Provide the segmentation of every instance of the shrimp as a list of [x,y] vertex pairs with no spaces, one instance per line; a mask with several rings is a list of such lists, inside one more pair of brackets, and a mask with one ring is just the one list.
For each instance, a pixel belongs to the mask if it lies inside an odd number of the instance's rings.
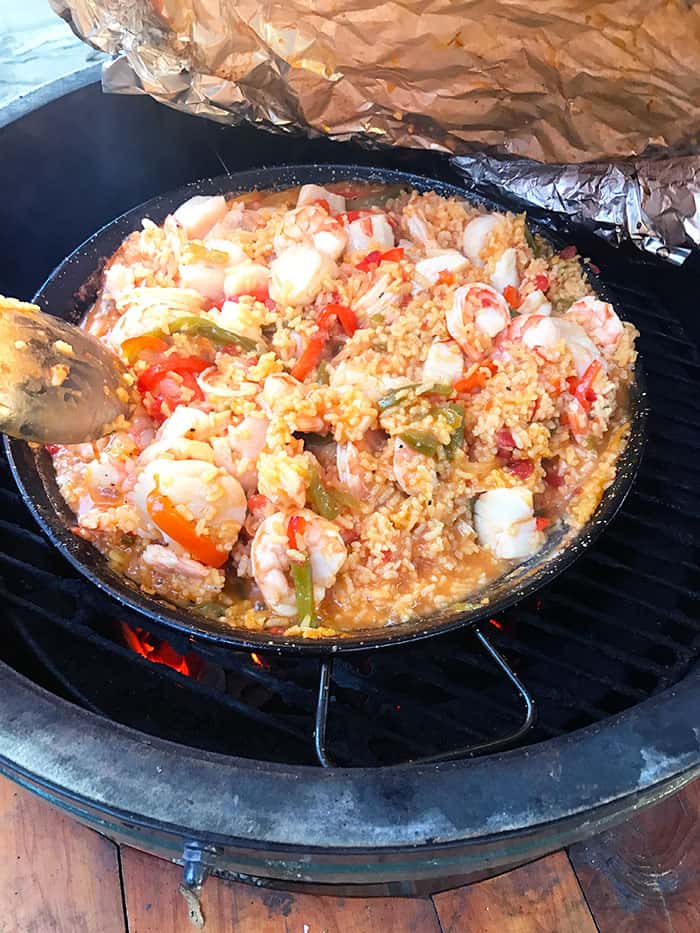
[[293,429],[305,433],[325,433],[326,429],[323,419],[314,400],[309,398],[309,388],[288,374],[282,373],[272,373],[266,377],[260,397],[260,405],[270,418],[285,415],[293,424]]
[[204,580],[211,572],[211,568],[189,557],[175,553],[171,548],[162,545],[152,544],[146,547],[142,554],[142,560],[149,567],[161,573],[168,574],[175,574],[196,580]]
[[460,346],[467,357],[474,361],[481,359],[490,349],[494,338],[510,324],[510,314],[508,306],[502,296],[490,286],[482,283],[475,283],[458,288],[455,292],[451,308],[446,313],[446,322],[447,330]]
[[[251,556],[254,579],[268,607],[277,615],[291,617],[297,614],[296,598],[290,572],[293,553],[290,552],[287,530],[291,514],[283,512],[276,512],[265,519],[256,532],[252,543]],[[328,589],[335,583],[336,577],[347,557],[347,550],[339,530],[333,523],[306,509],[300,509],[292,514],[304,519],[305,527],[303,533],[297,534],[297,549],[310,556],[314,601],[315,606],[320,605]]]
[[341,222],[330,216],[326,210],[317,205],[308,205],[293,209],[284,215],[280,231],[274,238],[274,248],[278,254],[291,246],[302,244],[312,245],[316,249],[335,261],[341,256],[347,244],[347,234]]
[[358,447],[351,442],[336,445],[336,466],[339,479],[352,495],[360,498],[366,494],[365,486],[360,475],[361,466]]
[[210,441],[214,455],[214,463],[236,477],[248,494],[252,493],[257,485],[257,460],[265,445],[269,420],[262,416],[248,415],[237,425],[228,427],[226,436],[214,437]]
[[416,273],[431,285],[436,284],[442,272],[459,272],[467,266],[467,260],[463,254],[456,250],[451,249],[438,252],[417,262],[415,268]]
[[505,250],[496,263],[493,271],[491,275],[491,282],[495,288],[502,292],[509,286],[517,288],[520,283],[520,278],[517,266],[517,254],[515,248],[512,247]]
[[617,345],[624,331],[623,325],[610,303],[603,301],[592,296],[586,296],[573,303],[565,314],[565,318],[581,326],[590,338],[607,354],[611,353]]
[[213,308],[205,315],[224,330],[228,330],[257,342],[262,342],[262,328],[265,312],[261,313],[251,296],[247,301],[226,300],[222,303],[221,308]]
[[[134,503],[147,521],[149,527],[158,532],[177,553],[191,553],[198,539],[224,552],[230,551],[236,541],[245,518],[247,504],[243,489],[236,479],[211,463],[201,460],[178,460],[156,459],[145,466],[139,474],[133,492]],[[161,528],[151,506],[150,497],[155,491],[165,500],[183,525],[190,524],[192,530],[180,540]]]
[[544,316],[550,316],[552,312],[552,307],[545,295],[540,289],[535,289],[525,297],[518,308],[519,315],[536,314]]
[[390,322],[399,299],[399,295],[389,290],[391,280],[388,275],[381,275],[373,285],[360,297],[354,303],[353,308],[356,314],[360,315],[364,324],[371,314],[382,314]]
[[332,277],[336,266],[329,256],[310,246],[299,245],[287,248],[272,261],[270,268],[271,277],[269,290],[271,299],[283,305],[299,306],[311,303],[323,287],[324,281]]
[[395,479],[400,488],[409,496],[421,496],[425,498],[429,498],[437,482],[437,474],[434,460],[410,447],[396,437],[395,442],[393,460],[393,471]]
[[543,533],[537,530],[537,525],[533,510],[533,494],[526,486],[496,489],[481,494],[476,501],[474,508],[474,522],[478,538],[481,545],[490,549],[498,559],[521,559],[531,556],[540,548],[544,541]]
[[480,267],[484,265],[481,255],[490,237],[504,222],[503,215],[487,213],[478,216],[471,220],[466,226],[463,233],[463,251],[473,264]]
[[91,499],[96,505],[113,506],[123,501],[128,474],[127,465],[131,466],[131,461],[118,460],[111,457],[104,451],[98,459],[92,460],[85,468],[84,475],[85,485]]
[[424,383],[440,383],[450,385],[459,380],[463,374],[464,366],[464,360],[459,344],[452,340],[435,340],[430,347],[423,366],[422,378]]
[[386,214],[382,213],[370,213],[353,221],[346,225],[347,239],[347,253],[364,252],[375,250],[388,250],[395,245],[394,231],[388,221]]
[[143,287],[133,289],[123,295],[117,302],[117,310],[122,312],[106,339],[114,349],[119,349],[125,340],[155,331],[168,329],[168,324],[186,315],[199,315],[203,307],[203,296],[193,289],[177,288]]
[[557,344],[563,342],[571,354],[578,377],[582,376],[592,361],[601,359],[599,352],[582,327],[572,321],[557,317],[549,317],[539,314],[520,315],[513,321],[507,332],[507,338],[516,342],[520,342],[549,359],[557,359]]
[[319,201],[325,201],[328,205],[331,214],[338,214],[346,211],[346,200],[342,195],[336,194],[321,186],[310,184],[302,186],[299,192],[296,208],[315,204]]
[[222,220],[228,209],[225,197],[220,196],[195,196],[186,201],[174,212],[173,217],[182,228],[190,239],[202,239],[212,228],[215,224]]
[[244,295],[263,296],[268,292],[270,277],[270,270],[264,265],[246,258],[226,269],[223,290],[227,299],[234,299]]

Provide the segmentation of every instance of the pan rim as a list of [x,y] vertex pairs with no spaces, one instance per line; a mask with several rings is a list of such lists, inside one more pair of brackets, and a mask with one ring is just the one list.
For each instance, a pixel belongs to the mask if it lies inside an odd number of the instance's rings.
[[[615,477],[588,523],[559,552],[537,567],[521,586],[513,586],[499,598],[432,623],[429,617],[333,638],[293,639],[226,626],[206,626],[210,620],[150,597],[111,569],[103,555],[90,543],[74,538],[42,478],[36,456],[30,453],[27,443],[5,437],[4,444],[12,475],[28,508],[50,541],[78,572],[124,607],[193,642],[206,642],[241,650],[313,656],[374,650],[408,644],[469,627],[533,594],[569,567],[599,536],[619,510],[632,487],[641,462],[646,434],[646,393],[642,364],[638,357],[630,396],[631,426],[628,442],[619,455]],[[32,299],[46,309],[47,295],[69,268],[93,260],[95,269],[100,258],[97,248],[107,234],[118,232],[121,241],[126,234],[121,227],[137,227],[144,216],[167,209],[196,193],[232,193],[257,187],[274,189],[303,181],[364,180],[404,183],[419,190],[434,190],[502,210],[508,205],[473,194],[463,187],[423,175],[367,165],[331,163],[320,165],[312,164],[267,166],[195,181],[136,205],[101,227],[74,249],[50,274]],[[585,269],[593,290],[607,299],[608,290],[597,274]],[[564,245],[557,236],[532,219],[529,224],[556,246]],[[42,506],[28,486],[38,481],[46,501]]]

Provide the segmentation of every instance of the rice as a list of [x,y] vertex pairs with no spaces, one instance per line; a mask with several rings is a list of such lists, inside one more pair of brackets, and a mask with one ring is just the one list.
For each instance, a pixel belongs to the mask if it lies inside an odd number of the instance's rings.
[[[542,547],[547,535],[564,521],[575,527],[588,521],[611,479],[628,435],[626,391],[634,376],[636,330],[591,295],[578,258],[563,259],[527,231],[524,215],[504,214],[476,247],[467,226],[483,212],[472,205],[432,193],[406,192],[380,206],[331,217],[322,201],[292,213],[297,192],[239,196],[203,241],[192,241],[172,217],[130,235],[106,266],[100,298],[84,325],[123,354],[139,397],[133,420],[95,444],[52,449],[60,491],[76,515],[76,531],[93,542],[118,570],[146,590],[248,630],[281,631],[310,638],[399,622],[467,598],[478,601],[484,585]],[[312,250],[331,249],[317,280],[305,280],[302,265],[287,273],[296,279],[282,303],[272,301],[265,286],[244,295],[223,294],[237,263],[253,261],[261,278],[288,243]],[[438,347],[437,377],[423,378],[427,358]],[[297,580],[303,566],[314,591],[310,605]],[[474,505],[491,492],[500,504],[494,513]],[[381,189],[357,185],[356,197],[381,196]]]

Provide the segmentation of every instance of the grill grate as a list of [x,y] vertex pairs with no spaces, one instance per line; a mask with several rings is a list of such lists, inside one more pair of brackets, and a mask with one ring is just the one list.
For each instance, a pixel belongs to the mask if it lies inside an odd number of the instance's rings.
[[[488,634],[536,699],[540,720],[527,736],[528,743],[563,734],[620,712],[680,679],[699,653],[700,635],[697,602],[700,590],[698,464],[700,360],[679,319],[670,314],[656,295],[668,294],[678,273],[648,261],[622,262],[602,245],[594,261],[604,267],[606,258],[616,267],[614,287],[625,316],[639,326],[649,389],[649,439],[638,482],[614,524],[576,565],[540,593],[501,615]],[[252,658],[249,654],[203,649],[204,667],[196,680],[144,660],[122,644],[119,622],[140,626],[143,620],[120,607],[78,576],[36,529],[1,458],[0,469],[0,595],[8,610],[0,657],[52,691],[145,732],[213,751],[295,763],[314,763],[311,738],[319,667],[313,659]],[[467,631],[392,650],[335,659],[328,743],[341,764],[374,765],[441,753],[451,748],[485,741],[514,730],[523,714],[511,690]],[[674,292],[674,306],[692,313],[692,300]],[[186,653],[192,645],[169,639],[176,650]]]

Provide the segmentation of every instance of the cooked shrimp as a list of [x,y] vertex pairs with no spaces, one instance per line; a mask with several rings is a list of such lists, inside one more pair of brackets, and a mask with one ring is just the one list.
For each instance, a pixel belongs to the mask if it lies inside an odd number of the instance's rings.
[[616,346],[624,330],[622,323],[610,303],[603,301],[592,296],[586,296],[573,303],[566,313],[565,317],[581,326],[592,340],[606,353],[610,353]]
[[177,553],[169,547],[155,544],[146,546],[142,554],[142,561],[151,568],[165,574],[176,574],[196,580],[204,580],[212,573],[211,568],[189,557]]
[[523,299],[518,308],[519,315],[536,314],[544,316],[550,316],[552,312],[552,307],[545,295],[540,289],[535,289]]
[[505,250],[497,261],[491,276],[491,281],[494,287],[502,292],[509,286],[517,288],[520,283],[520,278],[517,266],[517,254],[515,248],[511,248]]
[[225,276],[223,290],[227,299],[233,299],[243,295],[264,296],[269,288],[270,276],[270,271],[265,265],[252,261],[247,258],[227,268]]
[[351,494],[359,498],[365,494],[366,490],[360,473],[361,467],[358,447],[351,442],[336,445],[336,466],[339,479]]
[[[264,520],[258,529],[252,542],[251,557],[254,578],[268,607],[277,615],[289,617],[297,614],[296,599],[290,573],[292,558],[296,554],[290,552],[287,530],[291,514],[283,512],[277,512]],[[339,530],[333,523],[306,509],[301,509],[293,513],[304,519],[306,529],[297,536],[298,549],[310,557],[314,602],[316,606],[320,605],[327,591],[335,582],[337,575],[346,559],[347,551]]]
[[290,375],[283,373],[274,373],[266,377],[260,397],[260,405],[270,418],[283,415],[287,416],[293,424],[293,429],[306,433],[325,433],[325,427],[321,414],[312,400],[307,400],[309,393],[309,387],[300,382]]
[[462,377],[464,366],[464,360],[459,344],[452,340],[435,340],[430,347],[423,368],[422,378],[424,383],[435,383],[452,384]]
[[108,453],[103,452],[98,459],[92,460],[85,468],[84,476],[85,486],[93,503],[98,505],[113,506],[121,502],[126,491],[128,475],[127,464],[131,467],[131,461],[124,461],[110,457]]
[[467,266],[467,260],[463,254],[456,250],[451,249],[438,252],[417,262],[415,268],[416,273],[431,285],[437,284],[441,272],[459,272]]
[[369,213],[364,216],[352,221],[346,225],[347,237],[348,237],[347,248],[348,253],[363,252],[374,250],[388,250],[395,245],[394,232],[384,213]]
[[401,489],[408,495],[429,498],[437,482],[437,475],[435,463],[433,459],[413,449],[398,438],[395,441],[393,460],[393,471],[395,480]]
[[353,308],[363,324],[367,324],[367,319],[373,314],[383,314],[389,323],[393,310],[398,306],[399,295],[389,290],[391,280],[388,275],[381,275],[371,287],[354,302]]
[[225,412],[223,420],[220,414],[208,414],[194,407],[181,405],[163,422],[156,435],[156,441],[170,441],[181,438],[196,440],[207,440],[214,434],[218,433],[225,424],[228,418]]
[[[202,540],[222,552],[230,551],[235,542],[246,515],[246,497],[239,482],[223,470],[204,460],[175,460],[157,459],[146,465],[139,475],[133,491],[134,502],[152,528],[156,529],[176,551],[192,552],[191,540]],[[150,495],[155,492],[164,498],[183,524],[190,523],[192,531],[187,534],[187,539],[178,540],[161,528],[151,506]]]
[[321,186],[310,184],[301,186],[297,201],[297,208],[322,201],[327,203],[331,214],[338,214],[344,212],[346,208],[346,201],[343,196],[336,194]]
[[583,328],[574,322],[557,317],[548,317],[540,314],[520,315],[513,321],[507,332],[507,338],[524,344],[549,359],[555,359],[559,356],[556,349],[558,342],[563,341],[571,354],[578,376],[582,376],[592,361],[601,357],[595,345],[589,338]]
[[335,264],[327,255],[312,247],[300,245],[287,248],[272,261],[271,266],[270,297],[279,304],[297,306],[312,302],[323,286],[324,280],[329,278],[334,274]]
[[291,246],[309,244],[332,260],[337,260],[346,248],[348,236],[342,223],[331,216],[319,205],[308,205],[291,210],[284,215],[280,232],[274,237],[274,248],[278,254]]
[[476,217],[467,224],[463,233],[463,252],[475,266],[484,266],[481,255],[491,236],[504,222],[504,217],[498,214],[486,213]]
[[255,490],[257,483],[257,459],[264,448],[269,421],[265,417],[250,415],[243,418],[239,424],[228,427],[226,435],[212,438],[211,443],[214,454],[214,462],[239,480],[248,495]]
[[533,494],[526,486],[507,488],[500,488],[486,492],[479,496],[474,507],[474,517],[475,527],[479,541],[484,546],[490,548],[497,558],[508,559],[522,559],[530,556],[537,551],[544,541],[543,533],[537,530],[537,525],[533,510]]
[[310,453],[293,454],[282,449],[272,452],[262,452],[257,459],[258,486],[259,492],[265,496],[279,508],[300,508],[304,506],[313,468],[317,464]]
[[436,241],[430,236],[426,222],[422,214],[418,212],[415,212],[406,217],[406,226],[411,237],[416,241],[422,244],[426,249],[437,247]]
[[129,290],[117,301],[117,310],[123,312],[106,339],[113,348],[119,349],[122,343],[129,338],[160,330],[167,330],[170,323],[185,315],[196,315],[202,312],[203,304],[203,296],[193,289],[174,288],[142,287]]
[[231,331],[236,334],[247,337],[257,342],[262,342],[262,326],[264,319],[264,315],[251,297],[247,295],[247,300],[240,301],[234,300],[227,300],[223,302],[220,309],[214,307],[205,315],[225,330]]
[[202,239],[216,223],[222,220],[228,209],[225,198],[221,196],[194,196],[185,202],[174,212],[173,217],[184,230],[190,239]]
[[492,340],[510,324],[510,314],[508,306],[502,296],[490,286],[482,283],[474,283],[459,288],[455,291],[451,308],[446,313],[446,324],[448,332],[455,339],[469,359],[478,360],[491,348]]

